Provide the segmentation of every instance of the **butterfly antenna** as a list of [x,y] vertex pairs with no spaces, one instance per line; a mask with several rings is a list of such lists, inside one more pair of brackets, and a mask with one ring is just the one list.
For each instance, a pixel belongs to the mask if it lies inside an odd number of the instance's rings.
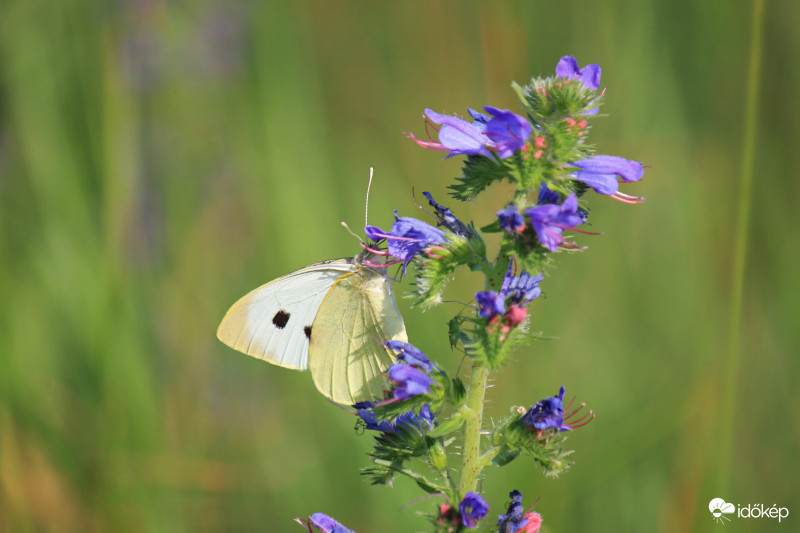
[[369,196],[374,172],[374,168],[370,166],[370,173],[367,191],[366,195],[365,210],[365,226],[369,226],[368,220],[368,216]]
[[346,230],[360,242],[364,240],[360,237],[350,229],[348,224],[342,220],[341,224]]

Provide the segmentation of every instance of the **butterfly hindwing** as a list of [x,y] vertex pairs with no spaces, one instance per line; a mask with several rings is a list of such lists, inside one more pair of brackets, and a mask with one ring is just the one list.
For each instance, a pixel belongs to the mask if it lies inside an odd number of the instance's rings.
[[336,259],[315,264],[272,281],[250,292],[234,304],[226,314],[217,331],[218,338],[227,345],[239,351],[284,367],[301,370],[308,369],[308,350],[309,340],[320,305],[336,282],[343,274],[351,272],[355,267],[352,259]]
[[315,385],[322,394],[338,403],[352,405],[358,401],[380,399],[384,388],[385,380],[383,374],[396,358],[382,343],[390,339],[406,341],[407,337],[402,317],[396,306],[391,284],[383,272],[364,267],[354,272],[343,274],[321,302],[313,325],[309,351],[309,366]]

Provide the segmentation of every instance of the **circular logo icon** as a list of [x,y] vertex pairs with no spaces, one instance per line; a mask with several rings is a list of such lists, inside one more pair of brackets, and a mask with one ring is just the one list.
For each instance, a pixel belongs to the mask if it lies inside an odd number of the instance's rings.
[[735,505],[727,502],[720,498],[714,498],[709,503],[709,510],[713,517],[714,521],[721,523],[732,520],[726,515],[735,513]]

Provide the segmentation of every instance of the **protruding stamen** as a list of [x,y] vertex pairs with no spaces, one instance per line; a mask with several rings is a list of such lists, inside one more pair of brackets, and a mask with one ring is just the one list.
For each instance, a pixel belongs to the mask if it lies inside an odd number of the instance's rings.
[[417,138],[411,133],[408,133],[407,136],[416,142],[420,146],[424,148],[436,151],[446,152],[451,150],[438,143],[431,141],[424,141]]
[[381,263],[374,263],[370,261],[364,261],[363,264],[373,268],[381,268],[388,267],[403,263],[403,260],[398,260],[394,261]]
[[567,228],[571,231],[573,231],[577,233],[588,235],[595,235],[595,236],[599,235],[603,235],[603,233],[601,232],[590,232],[585,230],[579,229],[576,227],[570,227],[572,228]]
[[374,235],[384,239],[390,239],[406,241],[415,242],[420,242],[420,239],[405,237],[396,236],[389,234],[374,232]]
[[[565,419],[567,419],[573,416],[581,410],[586,406],[586,402],[582,402],[576,409],[568,414],[565,415]],[[567,409],[572,405],[572,401],[569,402],[571,403],[567,406],[566,410]]]
[[[576,425],[570,425],[571,429],[577,429],[581,427],[585,426],[593,420],[594,420],[596,415],[592,412],[594,411],[588,411],[590,412],[586,415],[589,416],[590,414],[590,418],[584,422],[580,423]],[[584,417],[580,420],[582,420],[587,417]]]
[[433,138],[432,137],[430,133],[429,128],[434,130],[437,133],[439,133],[440,128],[435,125],[434,124],[427,115],[423,115],[425,125],[426,133],[427,134],[429,139]]
[[382,256],[390,256],[389,252],[388,251],[384,251],[371,248],[365,244],[364,243],[360,243],[361,247],[365,250],[375,255]]
[[631,204],[639,204],[645,202],[645,197],[638,197],[625,194],[618,191],[610,197],[613,198],[624,203]]

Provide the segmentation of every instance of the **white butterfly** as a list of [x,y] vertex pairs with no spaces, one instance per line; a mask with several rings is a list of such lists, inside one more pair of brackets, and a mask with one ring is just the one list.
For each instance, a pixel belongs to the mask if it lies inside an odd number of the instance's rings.
[[394,354],[382,344],[388,340],[408,341],[403,319],[396,305],[390,281],[384,270],[366,266],[362,253],[355,258],[330,260],[317,263],[272,281],[254,290],[235,303],[226,314],[217,331],[218,338],[227,345],[239,351],[283,367],[300,370],[310,369],[316,387],[322,394],[336,402],[350,405],[362,400],[381,398],[384,387],[382,374],[395,360]]

